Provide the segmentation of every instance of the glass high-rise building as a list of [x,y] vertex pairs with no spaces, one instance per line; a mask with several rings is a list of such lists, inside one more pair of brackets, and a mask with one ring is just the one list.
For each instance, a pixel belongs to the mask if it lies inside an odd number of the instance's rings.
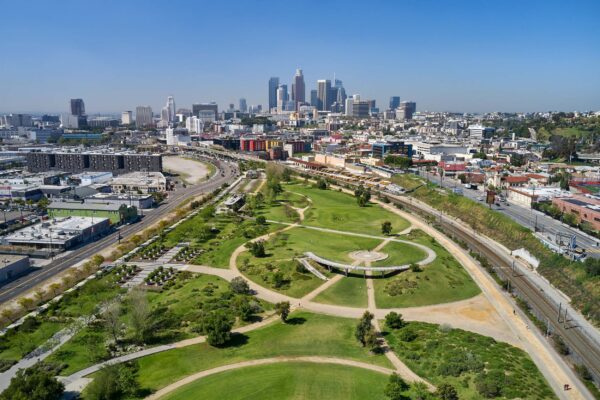
[[317,88],[318,94],[317,92],[318,103],[317,108],[321,111],[329,111],[332,103],[333,103],[332,95],[331,80],[317,80]]
[[400,107],[400,97],[398,96],[391,96],[389,102],[389,108],[390,110],[394,110]]
[[297,68],[292,85],[292,99],[296,105],[296,109],[298,108],[298,104],[306,102],[305,91],[305,84],[302,70]]
[[268,88],[268,97],[269,111],[273,108],[277,107],[277,90],[279,86],[279,78],[277,77],[272,77],[269,79]]
[[78,98],[80,99],[71,99],[70,101],[71,115],[81,116],[85,115],[85,105],[83,99]]

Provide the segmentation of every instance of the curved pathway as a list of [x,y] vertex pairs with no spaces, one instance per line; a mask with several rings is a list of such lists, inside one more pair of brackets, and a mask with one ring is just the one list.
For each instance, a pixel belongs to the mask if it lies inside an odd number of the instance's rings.
[[252,360],[230,364],[203,371],[189,376],[163,388],[146,398],[146,400],[156,400],[177,389],[185,385],[205,377],[227,371],[248,367],[278,363],[291,362],[305,362],[325,364],[333,364],[365,369],[384,374],[389,375],[395,372],[394,370],[362,362],[347,359],[331,357],[311,356],[300,356],[298,357],[277,357]]

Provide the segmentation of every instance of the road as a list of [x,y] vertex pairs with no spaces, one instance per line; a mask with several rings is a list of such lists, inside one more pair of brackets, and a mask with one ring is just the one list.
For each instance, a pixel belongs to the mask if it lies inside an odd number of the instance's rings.
[[[556,236],[559,232],[570,237],[574,235],[576,239],[577,246],[586,249],[588,255],[595,258],[600,258],[600,241],[576,229],[564,224],[557,220],[539,211],[516,204],[512,203],[508,206],[503,202],[500,206],[492,205],[493,209],[503,213],[518,223],[532,230],[536,230],[544,235],[550,241],[555,242]],[[476,201],[481,202],[479,199],[485,195],[477,189],[467,189],[459,181],[448,178],[444,178],[443,186],[449,188],[462,188],[464,196]],[[429,174],[428,179],[436,184],[440,185],[440,176]]]
[[34,270],[30,273],[6,284],[0,290],[0,305],[17,298],[21,295],[31,290],[44,281],[116,243],[120,234],[122,239],[137,233],[156,222],[179,206],[184,201],[189,198],[213,191],[224,183],[232,182],[237,173],[237,165],[215,159],[216,172],[211,179],[197,185],[180,188],[170,194],[165,204],[145,215],[141,222],[123,226],[118,230],[94,242],[88,244],[73,251],[68,255],[56,259],[52,262],[40,268]]

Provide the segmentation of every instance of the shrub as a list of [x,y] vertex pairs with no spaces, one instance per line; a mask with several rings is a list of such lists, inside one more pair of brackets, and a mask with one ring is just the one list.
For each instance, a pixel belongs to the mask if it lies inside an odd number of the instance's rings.
[[392,311],[385,316],[385,323],[388,328],[393,329],[399,329],[403,328],[405,324],[402,318],[402,315]]
[[410,342],[414,341],[417,337],[417,333],[413,330],[409,328],[403,328],[399,333],[398,338],[401,340],[405,342]]

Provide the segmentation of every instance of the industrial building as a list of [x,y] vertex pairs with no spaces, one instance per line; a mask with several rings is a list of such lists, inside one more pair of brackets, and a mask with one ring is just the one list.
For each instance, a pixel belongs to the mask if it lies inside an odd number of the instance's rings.
[[17,255],[8,255],[2,254],[0,257],[0,284],[11,280],[21,275],[22,275],[30,269],[30,264],[29,257],[25,256]]
[[19,230],[8,235],[4,239],[5,244],[28,248],[32,250],[43,250],[53,252],[57,252],[66,250],[88,241],[92,240],[110,230],[110,222],[108,218],[68,217],[48,220]]

